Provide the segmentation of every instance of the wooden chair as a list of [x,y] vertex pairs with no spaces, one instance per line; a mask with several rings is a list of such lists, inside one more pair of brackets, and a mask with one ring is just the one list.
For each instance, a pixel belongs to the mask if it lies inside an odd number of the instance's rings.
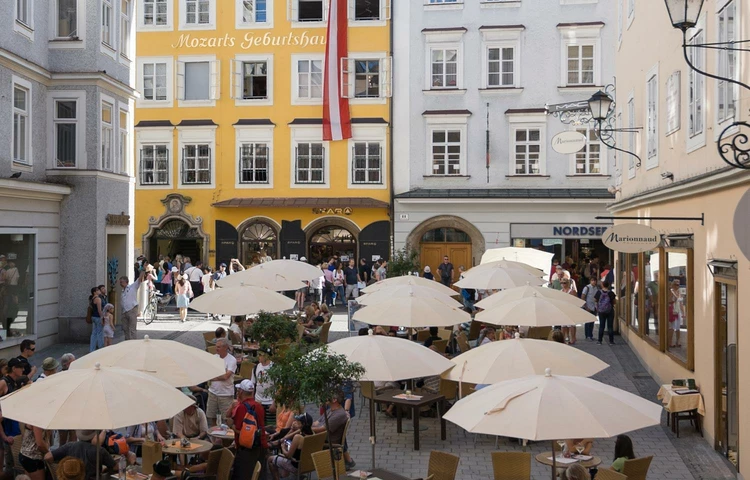
[[329,332],[332,324],[332,322],[326,322],[322,327],[322,329],[319,336],[319,343],[323,345],[328,343]]
[[532,339],[547,340],[552,331],[552,327],[530,327],[526,336],[526,338]]
[[297,339],[298,343],[302,342],[302,339],[304,335],[305,329],[304,325],[300,324],[298,324],[296,325],[297,331]]
[[225,448],[221,450],[221,455],[218,466],[216,476],[216,480],[229,480],[230,478],[232,467],[234,463],[234,454],[228,449]]
[[470,325],[470,327],[468,335],[468,340],[471,341],[477,340],[479,337],[480,332],[482,328],[482,323],[477,321],[472,321]]
[[627,480],[629,477],[615,471],[608,468],[600,467],[597,472],[596,477],[597,480]]
[[429,460],[427,476],[434,475],[434,480],[455,480],[456,474],[460,459],[459,457],[448,453],[437,451],[431,451]]
[[207,352],[211,354],[215,354],[217,353],[217,349],[215,345],[211,345],[213,346],[208,346],[206,349]]
[[364,408],[365,403],[370,403],[365,401],[373,398],[375,393],[374,383],[371,381],[360,381],[361,404],[360,409]]
[[19,456],[22,445],[23,433],[25,429],[22,425],[21,430],[21,434],[15,437],[13,443],[11,447],[12,457],[11,462],[12,460],[13,471],[18,475],[25,474],[25,471],[19,462]]
[[626,460],[623,467],[622,474],[626,476],[630,480],[646,480],[648,471],[653,458],[653,456],[649,456],[631,460]]
[[[333,468],[331,464],[330,452],[327,450],[321,450],[323,451],[316,452],[312,454],[312,459],[318,479],[321,480],[328,478],[334,478]],[[339,459],[336,463],[336,467],[339,478],[343,478],[346,473],[346,469],[343,455],[340,455]]]
[[435,340],[437,341],[433,341],[432,345],[437,353],[444,354],[446,350],[448,342],[448,340]]
[[442,328],[438,330],[438,336],[442,339],[448,341],[450,341],[451,337],[453,333],[452,329],[448,329]]
[[458,386],[457,382],[446,380],[441,378],[439,382],[439,394],[445,397],[446,401],[450,401],[454,400],[457,396],[458,392]]
[[257,461],[253,471],[253,474],[251,480],[258,480],[260,476],[261,468],[261,462]]
[[240,365],[240,370],[239,375],[244,379],[251,379],[252,377],[253,370],[256,364],[252,362],[248,361],[243,361]]
[[46,466],[46,467],[49,472],[52,479],[53,480],[58,480],[57,471],[58,464],[56,463],[46,461],[44,462]]
[[531,454],[522,452],[492,452],[491,455],[495,480],[523,480],[531,478]]
[[143,443],[141,448],[142,456],[142,473],[149,475],[154,473],[153,470],[153,465],[162,459],[162,446],[160,442],[147,441]]
[[416,332],[416,341],[424,343],[425,340],[430,337],[430,333],[428,329],[424,329]]
[[242,336],[231,330],[229,330],[228,333],[228,337],[230,341],[233,345],[242,345],[244,342],[244,338],[243,340]]
[[203,332],[203,336],[206,349],[207,347],[214,345],[210,342],[215,339],[215,332]]
[[207,476],[216,476],[218,471],[219,464],[222,456],[223,450],[214,450],[209,452],[205,474]]
[[323,450],[323,448],[327,434],[325,431],[320,433],[304,437],[297,474],[297,480],[300,480],[302,475],[315,471],[315,466],[312,459],[312,454]]
[[[462,382],[461,385],[461,398],[464,398],[474,392],[477,384]],[[458,386],[458,382],[456,382],[457,387]]]
[[466,332],[461,332],[456,336],[456,340],[461,353],[464,353],[470,350],[471,347],[470,347],[468,339]]

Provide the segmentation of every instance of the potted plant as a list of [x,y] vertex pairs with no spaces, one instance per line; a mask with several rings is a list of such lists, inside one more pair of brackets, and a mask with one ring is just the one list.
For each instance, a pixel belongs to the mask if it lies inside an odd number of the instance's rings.
[[257,341],[263,348],[271,348],[277,344],[287,340],[292,340],[296,339],[297,335],[296,323],[292,321],[285,315],[266,312],[260,312],[257,318],[247,330],[247,332],[253,340]]
[[411,273],[419,271],[419,255],[417,251],[406,248],[402,248],[402,249],[395,251],[393,256],[388,263],[389,277],[394,277],[413,274]]

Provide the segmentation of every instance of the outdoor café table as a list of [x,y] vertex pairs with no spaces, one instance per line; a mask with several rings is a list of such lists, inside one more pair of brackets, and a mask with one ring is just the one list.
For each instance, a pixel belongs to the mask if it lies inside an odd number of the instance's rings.
[[233,430],[229,429],[224,432],[220,429],[216,427],[213,427],[208,430],[208,436],[212,438],[217,439],[222,441],[223,446],[228,446],[234,439],[234,434]]
[[[657,394],[657,399],[661,400],[665,407],[668,413],[668,421],[671,416],[672,430],[680,436],[675,416],[682,412],[689,412],[698,413],[694,417],[697,423],[696,428],[700,432],[700,425],[701,421],[699,416],[705,416],[705,408],[702,396],[699,392],[694,393],[680,394],[675,391],[675,387],[669,384],[661,386]],[[686,387],[676,387],[680,389]]]
[[383,469],[377,468],[371,471],[371,475],[367,478],[370,480],[377,478],[383,480],[410,480],[409,478]]
[[438,416],[440,420],[441,428],[441,439],[446,440],[446,422],[443,418],[443,413],[445,410],[445,396],[425,392],[421,392],[416,396],[421,398],[412,400],[400,398],[395,398],[396,395],[402,395],[404,392],[398,389],[390,389],[381,393],[374,397],[374,403],[391,404],[396,405],[397,421],[397,432],[402,434],[402,420],[401,407],[411,409],[412,413],[414,430],[414,449],[419,451],[419,432],[420,408],[431,405],[436,403],[438,408]]
[[212,449],[213,445],[211,442],[205,440],[195,439],[190,439],[191,446],[186,449],[182,448],[180,439],[175,439],[173,440],[166,440],[162,449],[162,453],[164,454],[176,456],[181,455],[190,455],[208,452]]
[[[544,465],[549,466],[553,465],[551,458],[553,453],[548,451],[535,456],[536,461]],[[585,468],[591,468],[599,466],[602,462],[600,457],[593,456],[590,460],[577,462]],[[576,462],[566,463],[560,463],[558,456],[558,460],[556,466],[561,469],[566,468]]]

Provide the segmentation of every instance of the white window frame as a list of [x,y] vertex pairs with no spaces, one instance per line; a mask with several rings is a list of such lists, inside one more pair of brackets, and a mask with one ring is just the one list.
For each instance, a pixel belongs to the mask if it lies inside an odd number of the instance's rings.
[[[680,130],[681,126],[682,104],[682,74],[681,70],[676,70],[669,76],[665,85],[665,136],[669,136],[674,133]],[[670,125],[669,119],[670,117],[670,110],[674,110],[673,116],[674,120],[674,125]]]
[[[154,24],[145,24],[145,0],[138,0],[137,17],[137,31],[172,31],[174,27],[173,28],[174,11],[173,13],[174,5],[173,0],[166,0],[166,25],[156,25],[155,12],[154,13]],[[154,9],[156,6],[156,2],[154,2]]]
[[[459,31],[433,31],[423,32],[425,43],[425,78],[424,91],[437,94],[444,93],[465,93],[464,78],[464,45],[463,38],[466,30]],[[455,87],[432,87],[432,50],[457,50],[457,79]]]
[[[425,115],[425,122],[426,130],[425,141],[425,177],[431,178],[456,177],[468,177],[468,120],[470,115],[469,113],[458,115]],[[432,154],[432,142],[433,132],[437,130],[456,130],[461,133],[460,148],[459,173],[455,174],[442,174],[438,175],[434,174],[434,160]]]
[[[574,26],[558,27],[560,32],[561,39],[560,76],[560,86],[566,88],[595,89],[601,85],[602,72],[601,35],[602,25],[587,26]],[[593,55],[594,67],[593,84],[568,84],[568,58],[567,51],[569,46],[587,46],[592,45],[594,50]]]
[[[545,115],[533,114],[513,114],[508,115],[509,135],[508,147],[509,161],[509,177],[519,177],[517,178],[547,176],[546,164],[547,162],[547,119]],[[520,174],[516,173],[515,143],[515,132],[520,129],[536,129],[540,130],[540,145],[539,172],[535,174]]]
[[[174,78],[174,58],[170,56],[164,57],[148,57],[138,56],[136,63],[136,88],[141,94],[136,101],[137,108],[168,108],[172,107],[175,96],[174,87],[175,83]],[[154,100],[146,99],[144,95],[144,80],[143,73],[145,64],[156,64],[161,63],[166,64],[166,87],[167,91],[165,100]]]
[[[217,125],[212,126],[180,126],[176,127],[178,135],[177,165],[177,169],[176,173],[178,178],[177,186],[181,189],[215,189],[216,183],[216,164],[217,160],[216,141],[216,133]],[[207,143],[210,153],[210,168],[211,182],[206,184],[187,184],[183,183],[183,157],[184,147],[188,145],[202,145]]]
[[323,87],[321,87],[321,98],[302,98],[298,96],[299,90],[299,73],[298,69],[299,61],[304,60],[317,61],[321,61],[321,85],[324,86],[324,75],[325,65],[324,54],[291,54],[292,65],[291,72],[292,72],[291,93],[292,105],[323,105]]
[[[570,127],[570,131],[578,132],[584,134],[586,137],[587,141],[585,149],[587,158],[586,167],[587,171],[589,168],[589,164],[588,160],[590,153],[588,148],[591,143],[595,143],[599,145],[599,172],[595,173],[588,172],[582,173],[577,173],[577,157],[578,153],[582,153],[584,149],[578,152],[569,155],[570,174],[568,175],[579,177],[608,175],[608,165],[609,159],[608,154],[609,148],[599,139],[598,141],[592,142],[589,137],[591,132],[595,130],[593,124],[590,123],[582,125]],[[585,133],[578,131],[585,130]]]
[[[207,0],[209,2],[209,22],[204,24],[198,23],[199,19],[199,15],[198,11],[199,7],[199,2],[206,0],[178,0],[179,4],[179,19],[178,26],[179,30],[193,30],[197,31],[204,30],[215,30],[217,21],[216,16],[216,4],[218,0]],[[196,23],[187,23],[187,1],[196,2]]]
[[[235,146],[234,150],[235,180],[235,189],[274,189],[274,152],[273,137],[275,125],[235,125]],[[266,143],[268,150],[268,183],[241,183],[240,164],[241,160],[240,155],[240,150],[243,144],[248,144],[251,143]]]
[[[289,125],[291,132],[290,171],[290,188],[297,189],[329,189],[331,185],[330,182],[330,172],[331,168],[330,161],[330,142],[322,141],[322,130],[321,126],[294,125]],[[322,143],[324,152],[324,182],[319,184],[311,184],[307,183],[301,184],[296,183],[296,159],[297,145],[301,143]]]
[[75,0],[76,6],[76,36],[59,36],[59,4],[60,0],[50,0],[49,45],[49,49],[76,49],[85,48],[85,30],[86,30],[83,0]]
[[423,0],[424,10],[458,10],[463,9],[464,5],[464,0]]
[[[715,113],[715,136],[717,140],[722,131],[730,124],[737,119],[737,112],[739,105],[740,91],[738,85],[723,81],[714,81],[716,102]],[[742,27],[741,6],[742,2],[737,0],[724,0],[716,3],[716,28],[717,42],[729,42],[741,39],[740,32]],[[741,59],[740,52],[731,52],[727,50],[716,50],[716,70],[720,77],[739,80]],[[732,39],[727,36],[719,38],[722,13],[723,15],[731,3],[734,9],[734,30]],[[719,104],[722,96],[726,97],[725,100],[731,96],[732,101],[732,115],[720,116]],[[725,63],[730,54],[734,56],[734,69],[730,72]],[[729,106],[725,103],[725,110],[729,111]],[[733,128],[730,133],[737,130]]]
[[[347,185],[349,189],[382,190],[388,188],[387,171],[388,153],[386,148],[387,128],[385,125],[354,125],[352,128],[352,138],[348,140]],[[374,183],[353,183],[354,169],[354,147],[356,143],[379,143],[380,147],[380,152],[381,182],[376,184]]]
[[[33,120],[33,91],[31,82],[18,76],[12,75],[11,79],[10,98],[11,103],[10,116],[11,133],[10,138],[11,166],[11,170],[30,171],[33,169]],[[26,135],[25,142],[27,161],[17,161],[15,158],[15,150],[14,145],[15,133],[14,122],[16,113],[23,114],[26,116]],[[16,110],[14,102],[14,96],[16,87],[23,89],[27,92],[26,99],[26,112]]]
[[[230,89],[231,97],[234,98],[236,106],[272,106],[274,103],[273,91],[274,79],[274,58],[273,54],[258,55],[238,54],[230,61]],[[244,83],[243,62],[267,62],[267,97],[256,99],[242,99]]]
[[[34,40],[34,11],[35,13],[34,2],[40,0],[12,0],[14,5],[14,15],[13,30],[32,41]],[[20,20],[21,12],[19,9],[19,4],[23,4],[25,8],[26,21]]]
[[[498,89],[496,90],[518,89],[522,88],[521,71],[521,58],[522,54],[521,49],[521,35],[524,28],[514,28],[511,29],[482,30],[482,66],[481,89],[489,90]],[[512,85],[489,86],[489,50],[493,48],[512,48],[514,51],[513,68],[513,81]],[[502,70],[500,74],[502,78]]]
[[[706,113],[707,93],[706,78],[692,69],[688,69],[686,82],[685,83],[687,101],[685,110],[686,116],[686,153],[690,153],[706,145],[707,116]],[[698,97],[699,105],[701,106],[699,116],[702,126],[701,130],[696,133],[693,132],[691,121],[691,114],[698,109],[691,100],[690,94],[690,90],[692,82],[696,82],[700,89]],[[687,35],[688,43],[696,42],[701,44],[706,42],[705,13],[700,18],[695,28],[688,30]],[[706,50],[702,48],[692,48],[688,47],[687,52],[694,65],[700,69],[705,71],[706,61]]]
[[636,0],[625,0],[628,2],[627,5],[628,6],[627,11],[627,29],[629,29],[633,22],[635,17],[635,4]]
[[[100,51],[105,54],[113,58],[116,58],[117,52],[116,50],[118,41],[116,24],[119,23],[116,21],[117,17],[114,2],[114,0],[101,0],[100,3],[101,7],[99,20],[100,38]],[[105,26],[107,18],[109,23],[108,30],[108,37],[105,41]],[[110,12],[107,17],[106,12]]]
[[[117,104],[114,98],[100,93],[99,98],[97,117],[99,129],[99,141],[97,145],[98,149],[98,161],[97,170],[109,172],[114,172],[114,156],[116,148],[116,140],[115,136],[116,128]],[[104,151],[105,129],[110,129],[109,158],[109,162],[108,169],[105,165]],[[103,109],[106,103],[111,109],[111,121],[108,127],[103,118]]]
[[624,30],[624,6],[623,2],[628,0],[615,0],[617,3],[617,46],[618,52],[621,46]]
[[[136,179],[136,189],[172,190],[174,186],[175,161],[173,143],[173,139],[174,127],[146,127],[136,129],[135,135],[136,139],[135,145],[136,151],[135,173]],[[141,152],[144,145],[165,145],[167,150],[167,159],[168,163],[167,180],[167,184],[142,184],[141,159]],[[181,161],[180,157],[177,161]]]
[[[243,0],[234,0],[235,6],[235,26],[237,30],[248,29],[270,29],[274,27],[274,8],[275,0],[266,0],[266,22],[255,22],[257,21],[247,22],[243,21],[244,5]],[[253,0],[251,1],[255,2],[258,0]]]
[[[628,143],[627,150],[631,152],[638,152],[638,140],[635,129],[636,124],[635,120],[636,116],[637,107],[635,102],[634,91],[631,91],[628,96],[627,106],[628,114]],[[636,164],[635,157],[631,155],[627,155],[628,165],[628,178],[631,179],[636,177]]]
[[365,26],[369,27],[384,26],[388,23],[386,22],[391,19],[392,3],[393,0],[378,0],[380,3],[379,19],[359,20],[355,19],[356,7],[356,0],[348,0],[348,12],[349,26]]
[[560,0],[560,5],[571,5],[590,4],[595,4],[599,2],[599,0]]
[[[627,156],[632,156],[613,149],[614,171],[616,186],[622,185],[623,181],[623,159]],[[623,126],[622,113],[622,109],[617,109],[616,128],[621,129],[616,134],[616,142],[622,149],[622,141],[623,135],[621,130]]]
[[[383,51],[379,52],[350,52],[348,57],[342,58],[341,79],[342,88],[341,93],[342,98],[348,98],[351,104],[386,104],[386,99],[392,96],[393,75],[392,72],[392,57],[388,56],[386,52]],[[379,97],[355,97],[356,85],[356,79],[355,64],[356,60],[375,60],[379,61]]]
[[521,0],[479,0],[480,8],[517,8],[521,6],[522,2]]
[[[133,16],[134,12],[133,5],[135,0],[117,0],[120,6],[119,43],[120,62],[126,65],[130,65],[134,56]],[[123,9],[124,2],[126,8]]]
[[291,23],[292,28],[305,28],[307,29],[325,27],[327,23],[328,13],[330,6],[330,0],[321,0],[323,3],[323,17],[322,21],[299,21],[298,16],[299,12],[298,5],[299,0],[287,0],[287,18]]
[[[215,55],[207,55],[185,56],[177,56],[175,75],[176,81],[176,96],[178,100],[178,107],[184,107],[205,106],[212,107],[216,105],[216,101],[220,98],[221,73],[220,62]],[[195,62],[209,62],[209,98],[200,100],[184,100],[186,86],[185,69],[185,64]]]
[[[48,90],[48,100],[49,122],[52,127],[52,134],[48,136],[48,147],[49,157],[47,163],[47,168],[52,169],[74,169],[87,167],[86,154],[86,134],[85,111],[87,107],[85,91]],[[65,167],[58,164],[56,156],[57,148],[57,130],[56,125],[59,123],[76,123],[76,140],[75,163],[73,166]],[[72,100],[76,102],[76,120],[67,119],[58,122],[56,118],[56,102]]]
[[659,166],[659,124],[660,120],[659,95],[659,65],[658,63],[650,69],[646,76],[645,86],[645,102],[644,106],[645,120],[644,124],[646,161],[646,171]]
[[[132,157],[131,153],[132,143],[131,130],[132,118],[131,109],[127,103],[119,102],[117,112],[118,112],[117,119],[117,159],[115,172],[117,173],[130,175],[132,162]],[[125,125],[122,124],[122,115],[125,114]]]

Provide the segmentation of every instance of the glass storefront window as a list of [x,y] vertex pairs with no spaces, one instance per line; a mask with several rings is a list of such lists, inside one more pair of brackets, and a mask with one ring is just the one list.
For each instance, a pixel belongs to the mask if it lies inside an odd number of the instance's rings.
[[659,272],[659,255],[658,251],[646,251],[643,255],[643,285],[640,286],[640,294],[642,294],[644,299],[643,306],[643,312],[640,318],[643,325],[643,336],[659,346],[659,309],[660,305]]
[[620,281],[620,299],[625,300],[628,306],[627,316],[628,320],[628,325],[638,331],[639,327],[638,316],[638,297],[635,293],[638,288],[638,271],[637,254],[626,254],[621,272]]
[[689,261],[687,252],[681,251],[667,251],[666,255],[667,265],[667,289],[666,293],[667,311],[667,332],[666,343],[668,351],[684,362],[688,363],[689,328],[692,320],[689,316],[691,311],[690,306],[691,302],[688,269]]
[[0,234],[0,318],[2,322],[0,333],[2,339],[25,336],[34,333],[35,254],[35,236],[31,234]]
[[243,230],[241,235],[242,247],[242,260],[244,265],[256,265],[265,261],[269,258],[274,259],[278,259],[277,246],[277,235],[275,229],[269,224],[262,222],[257,222],[248,226]]
[[626,266],[627,262],[626,258],[628,254],[618,253],[617,269],[615,277],[615,281],[614,290],[618,298],[617,306],[618,318],[624,321],[627,319],[628,312],[627,289],[627,274],[626,276],[627,267]]

